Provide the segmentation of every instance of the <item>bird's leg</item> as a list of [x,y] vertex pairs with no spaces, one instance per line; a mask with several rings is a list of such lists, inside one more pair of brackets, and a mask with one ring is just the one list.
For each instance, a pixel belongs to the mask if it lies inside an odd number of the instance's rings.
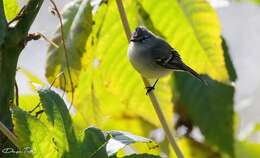
[[149,87],[146,87],[147,91],[146,92],[146,96],[150,91],[154,90],[156,85],[159,80],[158,78],[153,85]]

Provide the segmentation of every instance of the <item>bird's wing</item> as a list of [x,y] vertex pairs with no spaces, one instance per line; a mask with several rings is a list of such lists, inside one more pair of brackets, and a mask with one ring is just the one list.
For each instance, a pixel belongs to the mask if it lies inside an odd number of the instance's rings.
[[[160,57],[155,59],[155,62],[159,65],[165,68],[170,69],[184,71],[188,72],[201,81],[206,85],[207,85],[207,82],[203,79],[202,79],[198,73],[184,63],[181,58],[178,52],[170,46],[167,43],[168,51],[169,52],[163,53],[164,54]],[[166,48],[165,50],[167,50]]]
[[162,52],[161,56],[155,59],[155,62],[159,65],[169,69],[173,69],[177,70],[179,69],[179,65],[184,63],[182,61],[182,60],[178,52],[170,46],[168,44],[164,46],[165,48],[160,50],[163,50],[168,51],[163,53]]

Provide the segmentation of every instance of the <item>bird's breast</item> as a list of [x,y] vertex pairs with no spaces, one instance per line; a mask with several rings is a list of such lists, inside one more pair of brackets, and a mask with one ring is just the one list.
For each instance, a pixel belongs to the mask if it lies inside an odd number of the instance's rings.
[[170,70],[163,68],[155,62],[154,57],[151,55],[153,54],[152,49],[148,46],[142,45],[142,43],[136,43],[132,42],[129,44],[128,51],[128,57],[131,63],[136,70],[143,76],[147,78],[158,78],[163,76],[169,73],[170,71]]

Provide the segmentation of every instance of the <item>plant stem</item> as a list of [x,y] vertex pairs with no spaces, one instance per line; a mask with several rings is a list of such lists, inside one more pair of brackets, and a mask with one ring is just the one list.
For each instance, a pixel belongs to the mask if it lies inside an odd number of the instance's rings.
[[[6,20],[4,16],[3,6],[3,2],[4,1],[0,0],[0,57],[0,120],[11,132],[13,127],[11,116],[10,105],[13,105],[14,93],[15,78],[18,59],[21,52],[25,46],[28,41],[26,41],[29,30],[44,0],[30,0],[19,15],[16,16],[20,18],[16,18],[17,24],[14,26],[8,26]],[[0,144],[2,145],[5,139],[0,132]],[[0,148],[4,146],[0,146]]]
[[0,65],[0,110],[0,121],[5,124],[6,127],[8,127],[8,129],[12,129],[12,126],[11,113],[9,109],[10,105],[13,105],[14,91],[15,75],[16,71],[16,67],[18,59],[18,56],[14,54],[10,53],[10,51],[14,51],[14,49],[10,49],[7,44],[5,47],[5,49],[0,49],[0,56],[1,60]]
[[[151,91],[148,93],[151,103],[152,103],[158,117],[169,141],[176,154],[178,158],[184,158],[184,157],[174,138],[170,129],[163,114],[162,109],[161,111],[160,105],[155,95],[154,95],[153,91]],[[126,14],[124,9],[123,4],[121,0],[116,0],[118,8],[122,22],[124,29],[129,43],[130,41],[130,39],[131,33],[129,25]],[[147,79],[143,77],[142,77],[145,87],[151,87],[151,86]]]
[[17,139],[15,135],[1,122],[0,123],[0,130],[13,144],[17,147],[19,147]]

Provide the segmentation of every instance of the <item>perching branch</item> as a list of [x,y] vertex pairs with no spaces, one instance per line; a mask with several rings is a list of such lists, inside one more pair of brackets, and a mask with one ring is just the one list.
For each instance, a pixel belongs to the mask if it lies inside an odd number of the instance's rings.
[[[184,157],[174,138],[170,129],[168,125],[167,124],[166,120],[160,107],[160,105],[156,97],[153,92],[154,91],[149,91],[151,92],[148,92],[149,97],[152,103],[158,117],[164,130],[169,141],[176,154],[178,158],[184,158]],[[131,33],[127,18],[123,5],[121,0],[116,0],[118,8],[122,22],[125,31],[126,37],[127,35],[128,42],[130,42],[130,39]],[[151,87],[151,86],[147,79],[143,77],[142,77],[145,87]]]

